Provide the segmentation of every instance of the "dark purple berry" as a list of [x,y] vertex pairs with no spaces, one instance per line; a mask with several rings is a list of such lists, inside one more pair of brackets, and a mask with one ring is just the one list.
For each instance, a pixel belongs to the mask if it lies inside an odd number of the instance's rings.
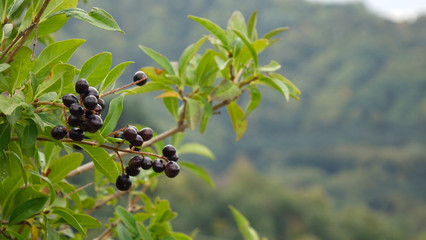
[[[133,81],[135,82],[141,80],[143,81],[137,83],[136,85],[141,86],[145,85],[147,83],[148,79],[147,75],[142,71],[138,71],[134,74]],[[142,80],[143,79],[145,80]]]
[[90,127],[88,123],[88,122],[87,118],[86,121],[82,122],[82,123],[79,127],[82,131],[86,132],[90,130]]
[[73,147],[74,149],[79,151],[82,150],[83,150],[83,148],[79,146],[74,144]]
[[136,147],[131,144],[129,145],[129,149],[132,149],[133,147],[133,151],[139,152],[141,149]]
[[130,168],[139,169],[141,166],[142,158],[138,155],[137,155],[133,157],[129,160],[128,165]]
[[94,109],[92,109],[96,112],[95,113],[99,115],[102,111],[103,109],[101,105],[99,104],[98,103]]
[[89,84],[86,79],[82,78],[78,80],[75,85],[75,89],[77,93],[82,94],[83,94],[87,92],[89,88]]
[[124,139],[123,131],[120,131],[114,134],[114,138],[119,138]]
[[76,127],[82,124],[82,122],[81,117],[72,115],[71,114],[68,118],[68,125],[72,127]]
[[141,164],[141,168],[145,170],[146,170],[150,169],[153,163],[151,158],[150,158],[146,156],[145,155],[142,159]]
[[78,99],[77,98],[74,94],[69,93],[69,94],[64,95],[62,99],[64,105],[68,107],[69,107],[74,103],[78,103]]
[[69,133],[69,136],[72,140],[77,141],[82,141],[84,139],[85,135],[83,131],[79,128],[72,128]]
[[83,115],[84,111],[84,108],[78,103],[74,103],[70,105],[69,110],[72,116],[73,115],[79,117]]
[[64,138],[67,134],[67,132],[64,126],[58,126],[54,127],[51,131],[51,134],[53,138],[59,140]]
[[131,176],[135,176],[139,175],[140,171],[139,167],[138,169],[132,168],[128,166],[127,166],[125,170],[128,175]]
[[176,152],[173,156],[169,157],[166,158],[170,161],[172,161],[177,162],[179,159],[179,157],[177,153]]
[[98,103],[102,108],[102,110],[104,110],[106,106],[105,105],[105,101],[101,98],[99,98]]
[[90,96],[85,97],[83,101],[84,106],[89,110],[93,110],[97,105],[98,104],[97,101],[96,97],[92,95],[88,95]]
[[146,127],[142,129],[141,129],[138,134],[141,136],[144,141],[149,141],[153,136],[153,130],[151,128],[147,127]]
[[175,147],[170,144],[169,144],[165,146],[162,151],[163,154],[166,158],[171,157],[176,153],[176,151]]
[[132,185],[132,183],[129,176],[127,175],[119,175],[116,181],[116,187],[121,191],[126,191],[130,189]]
[[89,87],[87,92],[82,94],[81,95],[83,99],[86,97],[91,95],[96,97],[98,100],[99,96],[99,93],[97,89],[93,87]]
[[86,111],[84,115],[86,119],[87,118],[88,118],[92,115],[94,114],[90,111]]
[[167,177],[172,178],[176,177],[179,173],[180,172],[180,168],[178,164],[176,162],[170,161],[166,164],[165,169],[165,173]]
[[131,141],[135,140],[136,136],[138,135],[137,132],[134,127],[130,126],[131,127],[126,128],[124,132],[123,133],[124,139],[130,142],[133,142]]
[[101,129],[103,125],[103,121],[101,117],[98,115],[91,115],[88,119],[88,124],[90,128],[90,132],[94,131],[95,132]]
[[152,165],[152,168],[155,172],[160,173],[164,171],[165,167],[164,161],[162,159],[158,158],[155,160],[154,161]]
[[141,136],[140,135],[136,135],[135,139],[132,141],[131,142],[132,145],[136,147],[138,147],[142,146],[143,142],[143,140]]

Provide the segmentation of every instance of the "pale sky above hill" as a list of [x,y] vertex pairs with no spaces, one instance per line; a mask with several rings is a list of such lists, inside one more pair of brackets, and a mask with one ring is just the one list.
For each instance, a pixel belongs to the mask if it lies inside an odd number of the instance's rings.
[[309,0],[315,2],[342,3],[349,2],[364,2],[368,8],[377,13],[396,20],[406,20],[413,19],[420,14],[426,14],[426,0]]

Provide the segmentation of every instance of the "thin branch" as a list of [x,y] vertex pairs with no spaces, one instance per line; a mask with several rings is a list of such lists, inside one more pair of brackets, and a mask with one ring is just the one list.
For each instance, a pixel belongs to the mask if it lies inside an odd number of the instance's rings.
[[8,235],[4,232],[5,228],[1,228],[3,229],[0,229],[0,233],[5,237],[10,240],[14,240],[13,239],[12,237]]
[[119,192],[115,192],[115,193],[108,196],[103,200],[95,204],[95,206],[90,209],[86,211],[86,214],[89,214],[95,211],[101,207],[106,204],[110,201],[116,198],[120,198],[129,192],[127,191],[117,191]]
[[35,101],[37,102],[33,102],[30,104],[34,106],[43,105],[48,105],[55,106],[63,108],[67,107],[63,104],[54,102],[44,101]]
[[64,199],[68,198],[70,196],[75,193],[84,189],[94,184],[94,182],[91,182],[87,184],[79,188],[78,188],[72,192],[64,196]]
[[126,88],[131,86],[134,85],[138,84],[138,83],[143,81],[147,79],[147,77],[146,77],[144,78],[143,78],[139,80],[128,84],[116,89],[114,89],[99,96],[100,98],[111,94],[114,94],[119,91]]

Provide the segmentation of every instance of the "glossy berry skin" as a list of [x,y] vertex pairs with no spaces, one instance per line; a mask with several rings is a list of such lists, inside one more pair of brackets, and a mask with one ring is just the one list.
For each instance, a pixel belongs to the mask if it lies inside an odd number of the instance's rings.
[[98,100],[99,96],[99,93],[97,89],[93,87],[89,87],[87,92],[86,92],[82,94],[81,95],[83,99],[86,97],[91,95],[96,97]]
[[99,98],[98,103],[102,108],[102,110],[105,109],[106,105],[105,107],[105,101],[101,98]]
[[72,116],[73,115],[79,117],[83,115],[84,113],[84,108],[78,103],[74,103],[70,105],[69,110]]
[[132,141],[131,142],[132,145],[136,147],[139,147],[143,145],[143,140],[141,136],[140,135],[136,135],[135,139]]
[[140,171],[139,167],[138,169],[136,169],[132,168],[128,166],[127,166],[125,170],[128,175],[131,176],[135,176],[139,175]]
[[83,94],[87,92],[89,88],[89,84],[86,79],[82,78],[78,80],[75,85],[75,89],[77,93],[82,94]]
[[69,133],[69,136],[72,140],[77,141],[81,141],[83,140],[85,135],[83,131],[79,128],[72,128]]
[[165,169],[165,175],[170,178],[174,178],[175,177],[179,174],[180,170],[180,169],[179,165],[176,162],[170,161],[166,164]]
[[90,95],[86,97],[85,97],[83,101],[83,103],[86,108],[86,109],[91,110],[96,109],[94,108],[98,105],[97,100],[97,98],[95,96],[91,95]]
[[129,176],[127,175],[119,175],[116,181],[116,187],[121,191],[127,191],[131,188],[132,184],[132,183]]
[[152,168],[155,172],[160,173],[164,171],[165,167],[164,161],[162,159],[158,158],[155,160],[154,161],[152,165]]
[[[140,82],[135,85],[141,86],[145,85],[147,83],[148,79],[147,75],[142,71],[138,71],[134,74],[133,81],[135,82],[141,80],[143,81]],[[144,80],[141,79],[146,79]]]
[[88,122],[87,118],[86,121],[82,122],[82,125],[81,123],[79,127],[82,131],[86,132],[90,130],[90,127],[88,123]]
[[97,113],[95,114],[100,114],[101,113],[103,109],[101,105],[100,106],[99,102],[93,110]]
[[142,137],[142,139],[145,141],[149,141],[153,136],[153,130],[151,128],[147,127],[146,127],[142,129],[137,133]]
[[83,123],[81,119],[81,117],[72,115],[71,114],[68,118],[68,122],[69,126],[74,127],[76,127],[82,124]]
[[137,134],[137,130],[134,130],[136,129],[132,127],[128,127],[123,133],[124,139],[130,142],[131,142],[136,139]]
[[137,155],[133,157],[129,160],[128,165],[131,168],[135,169],[139,169],[141,166],[142,158],[138,155]]
[[169,144],[165,146],[162,151],[163,154],[166,158],[171,157],[176,153],[176,148],[170,144]]
[[64,95],[62,99],[64,105],[68,107],[69,107],[74,103],[78,103],[78,99],[77,98],[74,94],[69,93],[69,94]]
[[166,158],[170,161],[172,161],[177,162],[179,159],[179,157],[177,153],[176,152],[173,156],[169,157]]
[[53,138],[59,140],[64,138],[67,134],[67,132],[64,126],[58,126],[54,127],[51,131],[51,134]]
[[142,169],[147,170],[151,168],[153,164],[152,159],[146,156],[144,158],[143,156],[141,163],[141,167]]
[[98,115],[92,115],[87,119],[90,130],[88,131],[93,132],[91,131],[95,132],[101,129],[103,125],[103,121],[101,117]]

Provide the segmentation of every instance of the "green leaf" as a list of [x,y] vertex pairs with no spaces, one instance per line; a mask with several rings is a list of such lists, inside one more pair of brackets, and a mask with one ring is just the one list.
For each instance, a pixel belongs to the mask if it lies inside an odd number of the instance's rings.
[[35,64],[33,71],[36,75],[38,79],[44,80],[49,74],[52,68],[58,63],[66,63],[78,47],[85,42],[85,40],[79,39],[71,39],[69,40],[59,41],[51,44],[46,47],[40,54],[38,58],[36,59]]
[[101,130],[101,135],[106,136],[114,130],[121,115],[123,107],[124,95],[120,95],[120,96],[113,99],[110,103],[108,113],[105,119],[104,124]]
[[30,59],[32,54],[32,50],[27,47],[22,47],[18,52],[11,63],[10,64],[11,79],[11,83],[8,83],[10,88],[9,91],[12,92],[14,91],[12,90],[17,88],[29,77],[29,73],[31,69],[33,69],[35,63],[28,60]]
[[107,178],[110,182],[115,183],[117,178],[119,174],[119,171],[114,161],[114,156],[110,156],[103,148],[97,147],[93,147],[88,145],[82,144],[76,144],[78,145],[84,149],[84,150],[90,157],[92,159],[96,169],[105,176],[107,177]]
[[32,147],[34,146],[37,139],[37,136],[38,132],[37,127],[35,123],[32,119],[27,119],[27,124],[22,128],[16,128],[17,133],[18,131],[18,136],[20,136],[18,139],[19,142],[22,148],[27,148]]
[[287,101],[289,101],[290,95],[289,89],[286,84],[281,81],[277,79],[265,76],[261,77],[260,77],[258,81],[255,81],[260,83],[271,87],[272,88],[273,88],[279,92],[284,96]]
[[201,58],[195,71],[195,81],[194,85],[206,86],[207,85],[208,86],[213,84],[215,79],[216,79],[216,75],[218,71],[218,69],[217,65],[215,61],[215,57],[218,53],[214,51],[208,50]]
[[212,100],[217,101],[222,101],[235,98],[236,97],[241,94],[241,91],[238,86],[228,79],[223,79],[216,87],[213,92],[212,95]]
[[153,239],[149,230],[146,228],[145,227],[141,222],[137,222],[137,227],[139,234],[141,237],[141,239],[146,240],[153,240]]
[[118,205],[115,209],[116,212],[121,219],[121,221],[125,224],[126,228],[130,230],[131,232],[136,233],[138,232],[136,225],[136,221],[132,214],[127,211],[126,209],[121,206]]
[[0,124],[0,151],[1,151],[7,147],[10,141],[11,130],[10,126],[8,122],[4,122],[3,124]]
[[236,141],[238,141],[244,134],[247,128],[247,122],[245,118],[244,120],[244,113],[238,104],[234,101],[229,104],[228,104],[227,108],[231,121],[233,127],[236,134]]
[[301,93],[301,91],[289,80],[283,76],[277,73],[269,73],[269,75],[275,79],[276,79],[284,83],[288,88],[290,92],[290,96],[295,99],[298,100],[299,100],[299,96]]
[[49,178],[46,177],[41,175],[41,174],[33,170],[29,170],[30,174],[31,174],[42,179],[43,180],[47,183],[49,190],[50,198],[49,205],[51,205],[54,201],[56,198],[56,192],[54,188],[53,189],[53,185]]
[[262,38],[269,39],[270,39],[279,34],[289,29],[287,28],[289,27],[280,27],[282,28],[277,28],[265,34]]
[[178,117],[178,99],[174,97],[164,97],[163,100],[164,105],[165,105],[168,110],[177,121]]
[[209,158],[213,160],[215,159],[214,155],[209,148],[199,143],[194,143],[187,143],[183,145],[180,147],[179,148],[177,152],[180,154],[190,153],[200,155]]
[[86,22],[95,26],[99,28],[111,31],[118,31],[124,34],[124,33],[116,22],[111,15],[104,10],[96,7],[94,7],[88,12],[84,11],[83,9],[77,8],[70,8],[53,13],[53,15],[64,14],[68,17],[73,17],[79,20]]
[[193,130],[195,130],[197,126],[200,121],[201,117],[201,107],[199,103],[195,100],[190,98],[185,98],[187,102],[187,114],[189,121],[190,128]]
[[189,16],[189,18],[199,23],[214,35],[221,41],[222,45],[225,49],[228,49],[229,47],[226,34],[225,31],[216,24],[211,21],[207,19],[194,16]]
[[2,72],[10,68],[10,65],[6,63],[1,63],[0,66],[0,72]]
[[257,33],[256,29],[257,19],[257,10],[255,10],[251,15],[248,21],[247,31],[247,35],[249,39],[251,39],[253,41],[257,39]]
[[244,43],[245,45],[248,49],[251,54],[252,57],[254,62],[256,68],[258,65],[258,56],[256,51],[252,44],[251,44],[249,39],[241,32],[235,29],[233,29],[233,32],[239,36]]
[[245,111],[245,113],[243,119],[247,118],[247,117],[252,111],[258,107],[261,101],[261,94],[257,87],[252,85],[248,85],[248,86],[250,93],[250,100]]
[[119,239],[122,240],[132,240],[134,239],[131,235],[129,231],[120,223],[119,222],[116,228],[116,231]]
[[208,37],[203,37],[195,43],[192,44],[187,47],[183,52],[179,60],[179,75],[182,79],[184,77],[184,73],[188,64],[189,64],[190,60],[194,57],[198,50],[207,38]]
[[87,80],[90,86],[95,86],[102,82],[102,81],[108,73],[109,70],[111,66],[112,58],[112,54],[109,52],[102,52],[104,53],[99,53],[95,55],[86,61],[83,65],[81,69],[79,74],[78,79],[83,78]]
[[47,168],[50,169],[49,178],[50,179],[52,183],[57,183],[61,181],[62,179],[66,178],[67,174],[78,167],[82,163],[83,159],[83,155],[80,153],[74,153],[72,154],[66,155],[51,161]]
[[85,231],[82,226],[74,215],[76,214],[72,212],[72,211],[66,208],[58,207],[54,207],[52,211],[52,213],[57,215],[61,217],[68,223],[78,231],[85,237],[86,237],[86,235]]
[[257,70],[263,72],[273,72],[278,70],[282,67],[281,66],[278,62],[272,60],[268,65],[259,67],[258,66]]
[[247,28],[243,14],[239,11],[234,11],[228,21],[227,28],[228,29],[235,29],[245,34],[247,32]]
[[229,206],[234,216],[234,218],[239,228],[239,229],[245,240],[259,240],[259,237],[257,233],[254,229],[250,227],[250,223],[249,222],[237,209],[230,205],[231,206]]
[[141,94],[154,91],[165,90],[172,90],[174,89],[164,84],[156,82],[149,82],[143,86],[139,87],[134,87],[133,89],[121,91],[126,95],[130,95]]
[[107,75],[101,86],[100,91],[101,95],[105,90],[107,90],[109,86],[115,82],[123,73],[126,67],[134,62],[130,61],[127,61],[119,64],[112,69]]
[[200,133],[203,133],[205,130],[207,126],[208,121],[213,114],[213,109],[211,103],[205,98],[202,99],[204,105],[203,112],[200,125]]
[[206,171],[202,168],[195,164],[187,162],[183,162],[181,160],[178,164],[184,168],[188,169],[188,170],[197,175],[207,182],[212,188],[216,188],[215,187],[214,183]]
[[95,218],[89,215],[83,214],[75,214],[73,215],[79,223],[83,228],[99,228],[102,224]]
[[62,90],[67,86],[66,90],[74,90],[74,86],[72,86],[72,82],[75,76],[75,71],[76,71],[75,67],[69,64],[57,64],[53,67],[52,72],[52,76],[51,76],[38,87],[38,90],[36,94],[36,98],[43,94],[44,95],[43,93],[53,92],[57,92],[58,90],[59,96],[62,95]]
[[174,75],[176,74],[170,62],[166,57],[155,51],[147,47],[140,45],[138,45],[141,50],[146,54],[160,66],[168,73],[172,75]]
[[16,207],[11,214],[9,218],[9,225],[13,225],[22,221],[40,212],[43,208],[48,199],[47,197],[39,197],[37,198],[31,199],[24,202]]

